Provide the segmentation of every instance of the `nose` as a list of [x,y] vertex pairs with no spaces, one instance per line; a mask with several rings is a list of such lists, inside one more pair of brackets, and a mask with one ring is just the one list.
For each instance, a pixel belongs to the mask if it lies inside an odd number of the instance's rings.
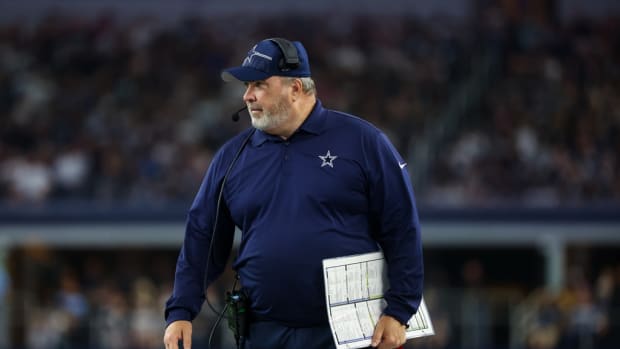
[[246,88],[246,90],[243,96],[243,99],[245,103],[250,103],[256,101],[256,97],[253,91],[252,85],[250,84],[248,84]]

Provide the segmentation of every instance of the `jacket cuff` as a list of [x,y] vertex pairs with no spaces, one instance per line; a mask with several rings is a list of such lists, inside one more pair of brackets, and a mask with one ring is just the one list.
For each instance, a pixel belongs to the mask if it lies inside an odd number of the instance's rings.
[[181,320],[192,321],[192,317],[190,312],[187,310],[179,308],[175,309],[173,309],[168,312],[166,318],[166,327],[170,325],[173,322]]
[[413,315],[414,314],[409,314],[408,312],[396,309],[395,308],[388,305],[384,310],[383,313],[385,315],[391,316],[403,325],[408,327],[408,322]]

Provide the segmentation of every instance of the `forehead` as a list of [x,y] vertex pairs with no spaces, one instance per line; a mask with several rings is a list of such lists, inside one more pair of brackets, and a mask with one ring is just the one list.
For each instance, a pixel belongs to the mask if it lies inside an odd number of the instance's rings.
[[244,83],[247,85],[250,84],[263,83],[270,86],[274,86],[281,85],[283,81],[284,81],[282,77],[278,76],[272,76],[268,78],[263,80],[249,81]]

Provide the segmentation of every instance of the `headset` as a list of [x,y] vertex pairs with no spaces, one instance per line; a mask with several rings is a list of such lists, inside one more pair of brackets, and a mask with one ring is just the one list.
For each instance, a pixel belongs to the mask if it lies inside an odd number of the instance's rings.
[[271,38],[267,40],[269,40],[277,45],[282,53],[283,57],[278,63],[279,69],[282,71],[288,71],[293,70],[299,67],[300,61],[297,49],[295,45],[290,41],[286,39],[282,38]]
[[[236,276],[231,292],[227,292],[226,302],[224,308],[220,311],[216,310],[207,297],[207,282],[210,260],[213,253],[213,248],[217,231],[217,227],[222,203],[225,184],[236,162],[254,134],[256,130],[254,127],[244,140],[233,157],[225,173],[220,186],[216,205],[216,209],[210,244],[207,254],[207,258],[203,282],[203,290],[205,294],[205,300],[211,310],[217,315],[217,319],[211,330],[208,341],[209,348],[210,347],[215,331],[224,316],[228,315],[229,319],[229,326],[234,334],[237,346],[239,348],[243,347],[248,324],[243,319],[243,315],[247,316],[248,304],[242,292],[236,290],[238,276]],[[300,61],[296,46],[289,40],[282,38],[270,38],[269,40],[278,46],[283,56],[278,63],[278,66],[281,71],[288,71],[293,70],[299,67]],[[232,115],[232,121],[239,121],[239,113],[248,107],[244,107]]]

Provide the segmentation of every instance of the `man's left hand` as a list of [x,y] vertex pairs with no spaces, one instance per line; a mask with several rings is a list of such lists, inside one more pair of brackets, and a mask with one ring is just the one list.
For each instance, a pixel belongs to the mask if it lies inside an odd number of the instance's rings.
[[374,333],[371,342],[372,347],[377,347],[380,349],[391,349],[398,348],[406,342],[406,327],[393,317],[386,315],[382,315],[375,327]]

